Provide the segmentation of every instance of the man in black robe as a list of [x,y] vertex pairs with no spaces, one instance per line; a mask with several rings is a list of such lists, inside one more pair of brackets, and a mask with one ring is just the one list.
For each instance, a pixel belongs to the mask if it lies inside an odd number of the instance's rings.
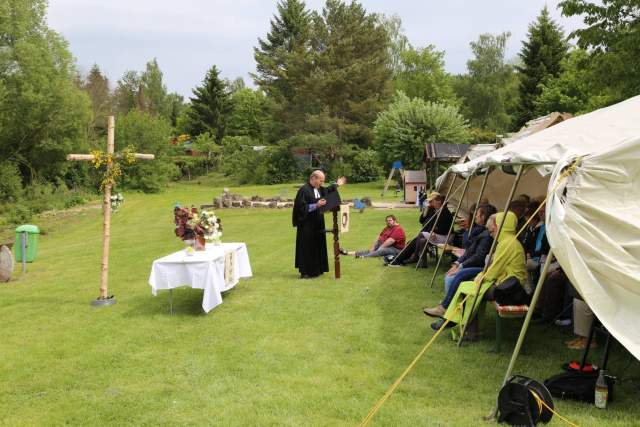
[[345,178],[341,177],[336,183],[328,187],[321,187],[326,177],[322,171],[316,170],[311,175],[308,182],[298,190],[295,200],[292,215],[293,226],[297,228],[295,266],[300,271],[300,278],[306,279],[316,277],[329,271],[325,231],[325,223],[321,207],[326,204],[325,196],[329,193],[337,190],[337,187],[345,183]]

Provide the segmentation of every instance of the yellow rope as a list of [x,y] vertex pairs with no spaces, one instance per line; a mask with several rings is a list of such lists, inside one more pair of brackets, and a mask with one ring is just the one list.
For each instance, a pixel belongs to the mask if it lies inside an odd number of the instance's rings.
[[[410,372],[419,360],[439,335],[445,328],[449,321],[447,318],[441,326],[426,344],[396,381],[392,384],[382,397],[373,407],[365,418],[360,422],[359,427],[366,427],[371,421],[381,407]],[[460,310],[469,295],[467,295],[459,305],[455,308],[454,314]]]
[[579,427],[579,425],[570,421],[566,418],[561,415],[547,404],[536,392],[530,389],[529,390],[529,391],[537,401],[539,409],[539,412],[541,412],[542,405],[563,421],[569,425],[575,427]]
[[[410,364],[398,378],[389,388],[382,397],[373,407],[364,419],[360,422],[359,427],[366,427],[371,421],[381,407],[406,377],[449,322],[446,318],[445,321]],[[579,157],[561,174],[556,185],[550,193],[555,193],[564,179],[575,172],[583,157]],[[540,204],[539,206],[516,234],[516,239],[546,203],[548,199],[548,195]],[[538,405],[542,404],[564,421],[573,426],[580,427],[572,423],[550,408],[532,391],[537,401],[538,399]],[[454,314],[462,308],[464,304],[471,294],[467,294],[456,308]],[[484,278],[485,271],[480,274],[480,279]]]

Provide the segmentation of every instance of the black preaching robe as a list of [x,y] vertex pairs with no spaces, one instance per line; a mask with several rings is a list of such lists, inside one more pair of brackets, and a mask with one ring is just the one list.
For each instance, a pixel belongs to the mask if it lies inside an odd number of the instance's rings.
[[[317,209],[309,213],[309,204],[316,203],[319,199],[315,197],[314,189],[308,182],[298,190],[295,200],[292,215],[292,220],[293,226],[297,228],[296,241],[296,245],[295,266],[302,275],[316,276],[329,271],[328,262],[325,227],[324,215]],[[317,188],[321,198],[325,197],[328,193],[336,191],[337,186],[333,185],[326,188],[323,187]]]

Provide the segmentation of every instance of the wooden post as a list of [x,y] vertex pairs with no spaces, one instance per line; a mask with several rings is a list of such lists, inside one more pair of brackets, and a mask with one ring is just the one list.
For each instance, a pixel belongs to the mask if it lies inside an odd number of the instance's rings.
[[341,275],[340,268],[340,253],[339,238],[338,217],[339,207],[332,209],[333,217],[333,231],[332,229],[333,237],[334,261],[334,271],[336,279],[340,279]]
[[[103,209],[103,246],[101,268],[100,300],[106,300],[108,297],[108,274],[109,254],[110,232],[111,202],[111,197],[112,183],[107,183],[104,188]],[[112,158],[114,151],[114,116],[109,116],[107,128],[107,155],[109,156],[107,166],[107,172],[113,168],[113,162]]]

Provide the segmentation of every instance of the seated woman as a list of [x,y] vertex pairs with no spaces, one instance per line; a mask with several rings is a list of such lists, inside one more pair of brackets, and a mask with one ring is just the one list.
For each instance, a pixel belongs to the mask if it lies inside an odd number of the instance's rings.
[[[500,283],[511,277],[515,277],[522,285],[526,280],[525,257],[524,250],[521,244],[516,238],[516,228],[518,220],[513,211],[505,214],[501,212],[490,217],[487,223],[487,227],[492,237],[497,239],[496,251],[485,273],[478,274],[473,281],[462,282],[458,288],[442,319],[430,325],[435,331],[441,327],[445,319],[449,320],[447,327],[467,325],[475,316],[477,309],[486,293],[495,286],[495,282]],[[498,234],[498,225],[504,217],[504,223]],[[468,298],[462,309],[458,307],[468,295]],[[476,304],[472,304],[475,298]]]
[[[420,217],[420,223],[423,224],[423,229],[427,229],[430,231],[423,231],[419,233],[414,242],[414,250],[411,256],[405,263],[413,263],[418,262],[423,251],[428,242],[435,244],[447,243],[447,235],[454,219],[445,202],[445,197],[438,193],[431,193],[428,200],[428,208]],[[438,211],[441,211],[440,215],[438,217]],[[434,226],[432,223],[437,219]]]
[[[445,289],[445,298],[438,306],[424,309],[424,313],[433,317],[442,317],[446,311],[459,286],[463,281],[470,280],[483,270],[485,263],[485,259],[488,254],[492,244],[493,239],[485,226],[489,218],[493,216],[497,211],[495,207],[491,205],[483,205],[478,208],[473,229],[468,248],[464,252],[460,258],[456,261],[445,275],[444,281]],[[476,229],[480,231],[476,233]]]

